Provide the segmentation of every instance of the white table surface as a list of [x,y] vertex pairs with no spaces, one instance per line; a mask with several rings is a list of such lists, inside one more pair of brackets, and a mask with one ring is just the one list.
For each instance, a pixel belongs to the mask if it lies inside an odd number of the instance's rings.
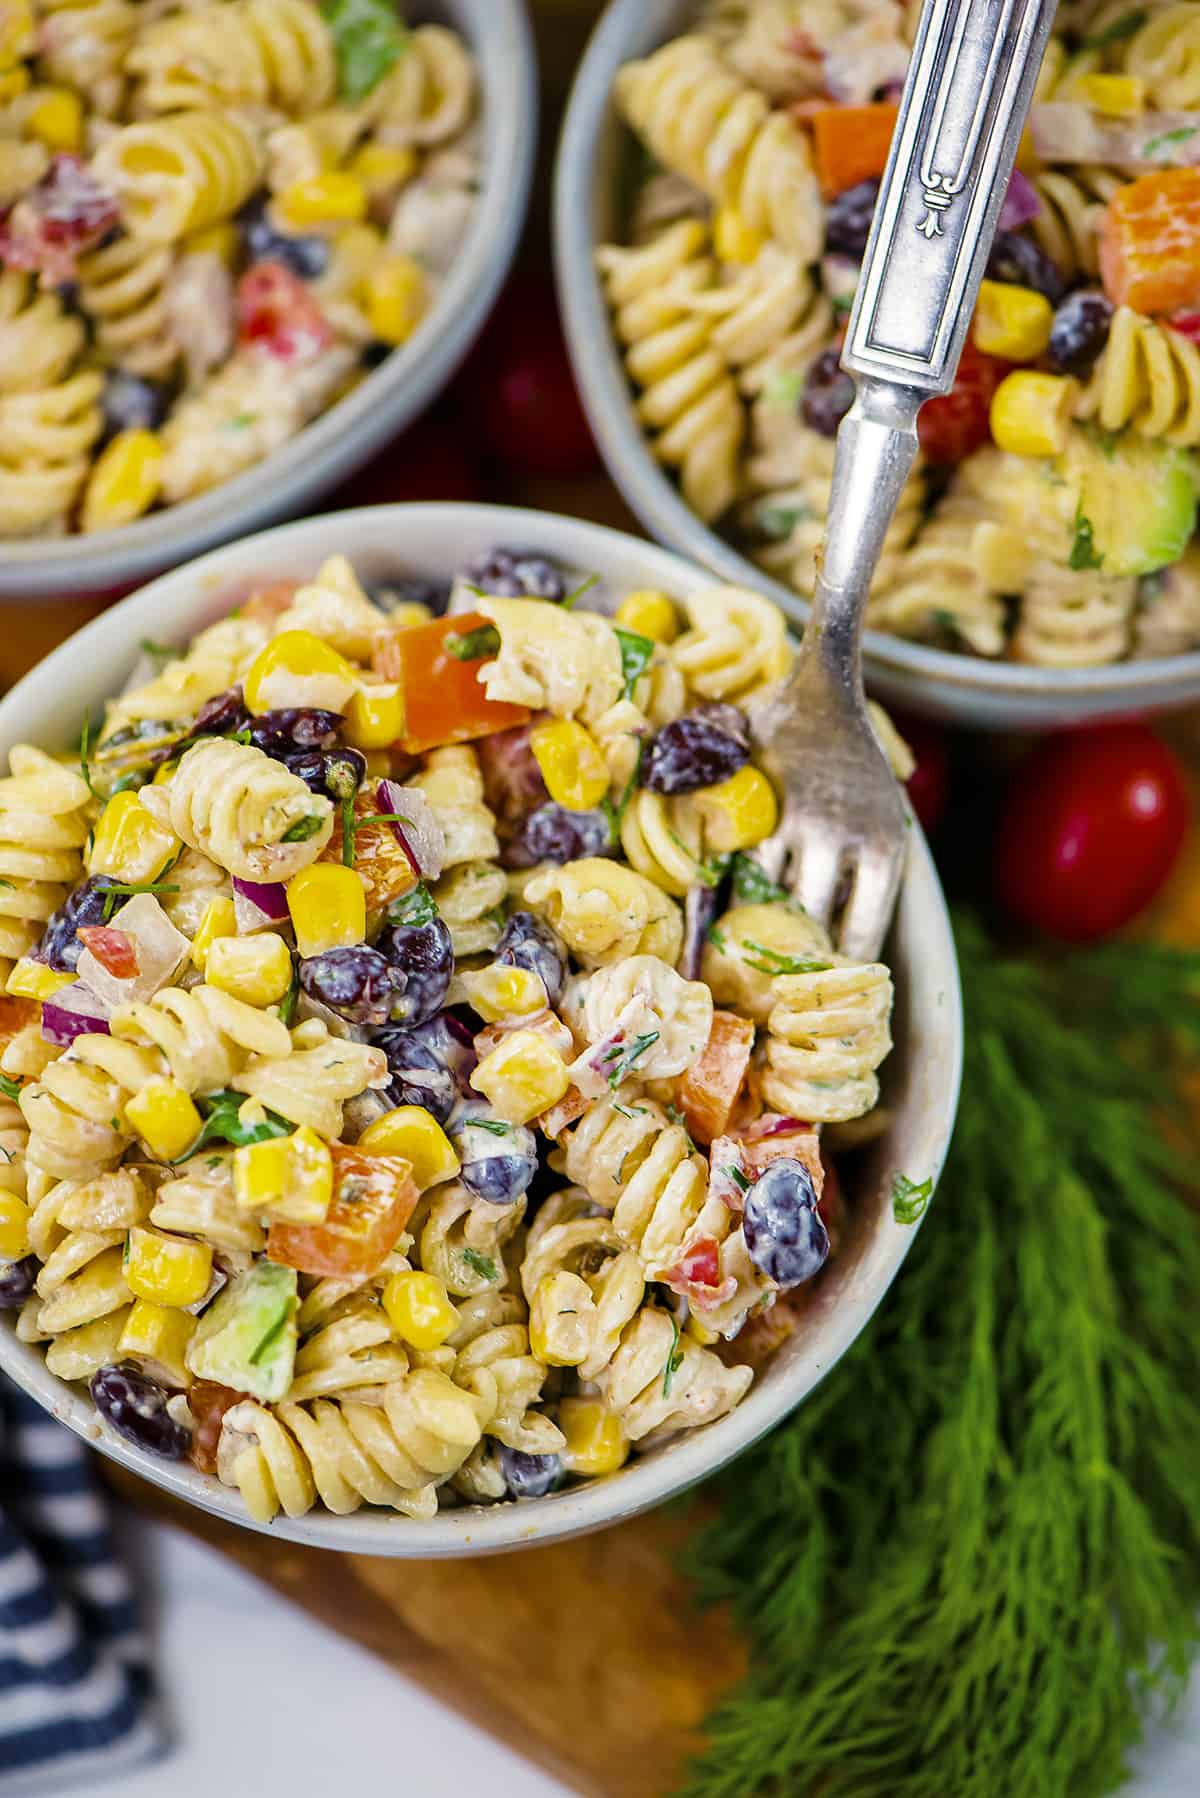
[[[568,1789],[491,1739],[359,1647],[335,1634],[214,1551],[163,1524],[125,1518],[121,1532],[142,1572],[174,1741],[170,1759],[121,1782],[119,1798],[214,1798],[214,1775],[237,1768],[237,1792],[272,1798],[329,1790],[380,1790],[410,1798],[458,1798],[474,1790],[492,1798],[563,1798]],[[1200,1791],[1200,1678],[1178,1731],[1156,1737],[1141,1758],[1140,1778],[1121,1798],[1196,1798]],[[273,1686],[283,1700],[273,1712],[268,1702]]]

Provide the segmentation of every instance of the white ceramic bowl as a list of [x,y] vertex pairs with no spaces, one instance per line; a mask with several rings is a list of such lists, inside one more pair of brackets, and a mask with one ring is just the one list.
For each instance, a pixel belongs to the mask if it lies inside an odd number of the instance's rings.
[[[580,64],[560,139],[555,182],[554,225],[556,271],[565,328],[577,381],[601,454],[628,504],[652,534],[728,581],[765,591],[798,623],[807,616],[807,604],[789,588],[772,579],[689,509],[672,479],[654,459],[633,413],[627,381],[593,260],[597,244],[622,240],[622,168],[628,135],[612,103],[613,78],[624,61],[646,54],[687,27],[697,10],[696,0],[611,0]],[[865,635],[866,672],[873,691],[907,709],[979,728],[1034,729],[1168,707],[1193,700],[1200,691],[1200,653],[1065,671],[942,651],[870,630]]]
[[349,476],[428,406],[450,379],[477,336],[512,262],[527,208],[537,136],[538,87],[536,55],[524,0],[433,0],[421,15],[455,28],[472,47],[479,69],[483,134],[482,184],[461,249],[434,305],[411,339],[339,401],[264,461],[205,494],[111,531],[64,537],[0,541],[0,598],[20,599],[105,590],[174,566],[210,547],[290,515]]
[[[530,1502],[444,1512],[424,1523],[369,1509],[341,1518],[318,1510],[295,1522],[281,1517],[267,1528],[276,1535],[345,1551],[418,1557],[477,1554],[570,1536],[633,1515],[690,1485],[744,1449],[796,1406],[855,1339],[887,1290],[916,1233],[893,1220],[889,1196],[892,1175],[901,1170],[917,1180],[939,1173],[954,1121],[960,1072],[962,1023],[955,951],[940,886],[925,841],[913,823],[909,868],[887,954],[896,979],[895,1047],[883,1071],[892,1126],[848,1181],[852,1227],[842,1252],[830,1266],[804,1330],[776,1356],[734,1413],[632,1462],[613,1478]],[[180,644],[228,608],[251,580],[310,577],[327,554],[344,551],[368,580],[397,572],[439,576],[495,544],[530,546],[621,590],[650,584],[680,596],[711,583],[707,576],[673,554],[609,529],[535,511],[433,504],[366,508],[294,523],[225,547],[152,583],[105,613],[64,644],[0,701],[0,757],[22,739],[57,748],[76,743],[81,725],[128,677],[144,636]],[[238,1494],[183,1464],[168,1462],[133,1447],[102,1422],[85,1393],[51,1376],[39,1349],[16,1341],[10,1314],[0,1313],[0,1366],[50,1411],[117,1461],[183,1499],[238,1523],[249,1524]]]

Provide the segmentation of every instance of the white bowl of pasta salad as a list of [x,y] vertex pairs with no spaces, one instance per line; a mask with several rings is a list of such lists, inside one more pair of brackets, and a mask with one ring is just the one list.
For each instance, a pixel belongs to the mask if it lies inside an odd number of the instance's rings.
[[[1151,217],[1181,217],[1199,186],[1200,98],[1190,72],[1191,4],[1132,9],[1114,0],[1083,0],[1060,11],[954,394],[921,410],[921,453],[885,544],[867,612],[868,675],[882,695],[912,709],[980,726],[1030,728],[1180,703],[1200,687],[1200,548],[1194,536],[1200,463],[1200,281],[1185,232],[1148,274]],[[828,498],[836,430],[854,392],[837,350],[870,225],[918,8],[880,0],[611,0],[580,68],[561,139],[555,202],[556,268],[572,360],[598,445],[631,507],[658,538],[740,585],[757,580],[794,619],[805,617]]]
[[537,128],[536,60],[521,0],[439,0],[408,10],[393,0],[190,0],[184,8],[148,0],[17,0],[0,18],[0,598],[103,590],[157,572],[221,541],[274,521],[351,475],[438,394],[470,347],[506,274],[525,215]]
[[958,1097],[962,1021],[953,940],[933,863],[916,823],[895,925],[879,963],[851,965],[759,870],[753,847],[772,827],[777,799],[751,756],[742,702],[787,667],[783,616],[755,591],[723,588],[671,553],[596,525],[502,507],[431,505],[362,509],[277,528],[164,576],[87,626],[0,701],[0,955],[0,1367],[107,1454],[202,1508],[297,1539],[364,1552],[443,1556],[519,1546],[601,1526],[693,1483],[785,1416],[855,1339],[901,1265],[942,1165]]

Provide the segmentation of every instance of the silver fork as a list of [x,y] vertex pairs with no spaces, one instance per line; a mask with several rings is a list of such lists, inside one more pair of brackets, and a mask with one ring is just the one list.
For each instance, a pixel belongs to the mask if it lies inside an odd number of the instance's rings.
[[849,956],[868,960],[879,953],[894,908],[907,852],[906,809],[866,713],[861,664],[861,634],[865,601],[882,544],[917,449],[916,412],[925,399],[951,390],[1055,8],[1055,0],[929,0],[922,16],[841,360],[856,385],[856,399],[839,429],[824,547],[811,612],[791,675],[751,709],[751,721],[761,758],[784,794],[783,814],[776,834],[756,851],[771,878],[783,883]]

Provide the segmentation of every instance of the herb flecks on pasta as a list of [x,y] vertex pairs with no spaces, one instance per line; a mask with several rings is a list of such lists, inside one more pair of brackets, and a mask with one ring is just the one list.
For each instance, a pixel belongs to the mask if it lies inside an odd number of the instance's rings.
[[342,397],[386,353],[407,343],[430,312],[469,224],[479,181],[477,67],[464,41],[443,26],[404,27],[394,0],[364,0],[349,9],[312,0],[200,0],[183,8],[115,0],[42,0],[25,32],[17,6],[0,49],[0,540],[110,529],[206,492],[261,462]]
[[[1200,647],[1188,577],[1172,578],[1192,543],[1200,478],[1200,94],[1195,76],[1197,11],[1193,0],[1147,9],[1085,4],[1065,10],[1045,55],[1020,168],[1013,177],[953,395],[928,403],[918,419],[921,453],[889,528],[872,587],[868,621],[873,627],[949,649],[1067,669]],[[829,503],[835,436],[854,391],[838,360],[883,172],[917,11],[882,0],[697,0],[677,36],[619,70],[612,97],[636,144],[624,240],[600,246],[596,257],[641,428],[699,518],[728,534],[784,586],[811,597]],[[686,846],[659,867],[686,867]],[[626,829],[632,845],[643,822],[635,812]]]
[[[884,965],[850,963],[752,860],[778,818],[778,797],[755,759],[744,704],[787,672],[792,652],[778,610],[748,589],[617,593],[532,553],[499,548],[410,601],[404,580],[367,589],[342,555],[301,581],[268,582],[185,645],[146,644],[129,686],[61,757],[18,744],[0,786],[0,1303],[61,1379],[86,1383],[103,1418],[145,1450],[191,1461],[239,1492],[254,1519],[381,1506],[419,1520],[445,1506],[519,1499],[619,1469],[630,1454],[725,1415],[753,1383],[752,1320],[803,1327],[802,1295],[838,1247],[839,1201],[822,1149],[825,1123],[880,1128],[879,1071],[890,1047],[891,979]],[[901,770],[906,750],[881,713],[876,726]],[[1190,588],[1171,597],[1177,616],[1197,605]]]

